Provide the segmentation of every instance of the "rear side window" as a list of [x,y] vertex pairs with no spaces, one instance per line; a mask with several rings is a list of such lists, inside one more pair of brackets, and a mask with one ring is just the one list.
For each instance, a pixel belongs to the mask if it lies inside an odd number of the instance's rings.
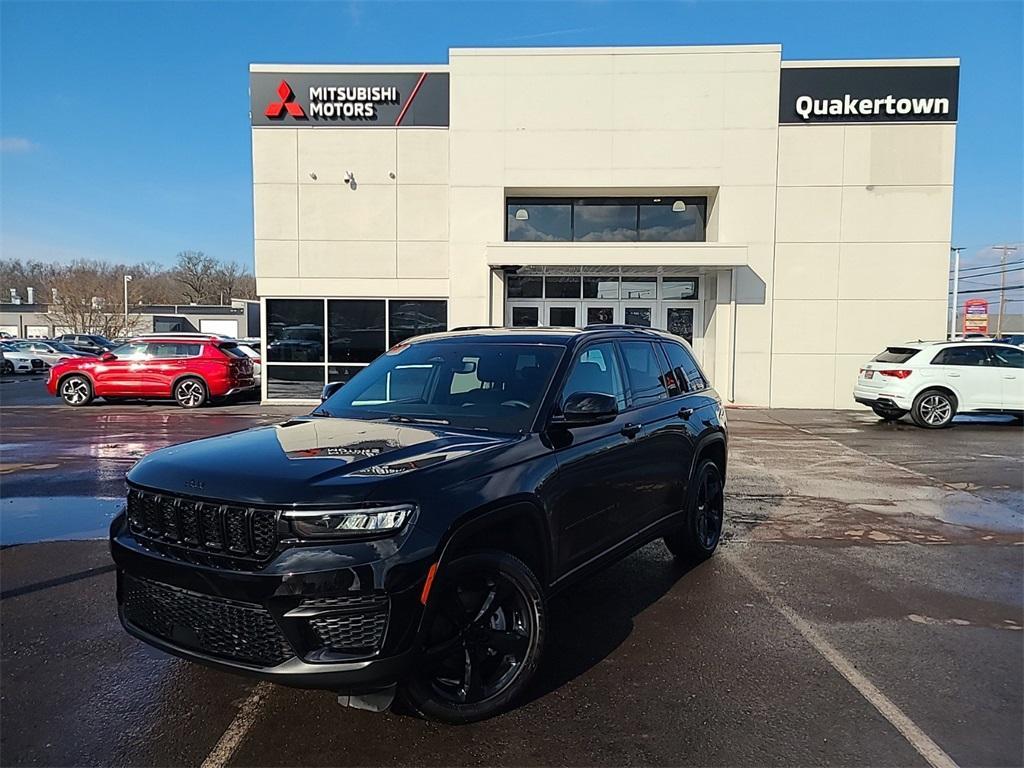
[[149,345],[149,353],[152,357],[160,359],[192,357],[200,354],[202,345],[189,343],[176,343],[162,342]]
[[663,382],[662,363],[652,342],[627,341],[621,344],[633,405],[646,405],[668,398],[668,392]]
[[908,361],[920,351],[914,348],[896,347],[889,347],[873,359],[873,362],[901,364]]
[[689,352],[682,345],[667,342],[662,344],[670,365],[670,378],[668,382],[670,394],[678,394],[684,392],[694,392],[706,389],[708,385],[695,360]]
[[1015,368],[1020,369],[1024,368],[1024,349],[1005,347],[990,347],[989,352],[995,365],[1002,367]]
[[245,359],[249,356],[235,344],[220,344],[218,347],[222,352],[231,357]]
[[939,352],[932,360],[932,364],[937,365],[966,366],[986,366],[994,364],[990,361],[986,348],[981,346],[966,346],[949,347]]

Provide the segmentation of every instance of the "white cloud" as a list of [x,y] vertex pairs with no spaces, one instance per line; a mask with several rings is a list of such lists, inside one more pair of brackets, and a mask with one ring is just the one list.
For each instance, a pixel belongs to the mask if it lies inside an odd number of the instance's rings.
[[22,154],[32,152],[39,148],[38,144],[24,137],[4,137],[0,139],[0,152],[16,154]]

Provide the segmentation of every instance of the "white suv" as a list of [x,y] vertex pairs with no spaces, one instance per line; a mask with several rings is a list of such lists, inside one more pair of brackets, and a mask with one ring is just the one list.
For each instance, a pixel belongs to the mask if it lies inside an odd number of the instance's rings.
[[854,392],[855,401],[871,407],[881,419],[896,420],[909,412],[916,425],[928,428],[947,427],[958,412],[1013,413],[1020,421],[1024,416],[1024,349],[1006,344],[976,341],[953,341],[949,342],[915,342],[887,348],[860,370]]

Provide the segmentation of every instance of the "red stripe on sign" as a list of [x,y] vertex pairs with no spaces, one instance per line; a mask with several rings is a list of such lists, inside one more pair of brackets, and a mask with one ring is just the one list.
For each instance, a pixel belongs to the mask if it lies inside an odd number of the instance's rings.
[[420,76],[406,103],[403,107],[394,124],[395,126],[399,126],[416,96],[426,78],[428,73],[424,72]]

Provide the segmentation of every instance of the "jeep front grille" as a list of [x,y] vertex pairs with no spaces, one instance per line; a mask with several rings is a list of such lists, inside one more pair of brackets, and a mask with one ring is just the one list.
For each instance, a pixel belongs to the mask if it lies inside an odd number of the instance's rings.
[[279,515],[277,511],[200,501],[131,488],[128,494],[127,515],[131,532],[142,541],[182,548],[186,550],[254,561],[266,560],[274,551],[278,544],[277,523]]

